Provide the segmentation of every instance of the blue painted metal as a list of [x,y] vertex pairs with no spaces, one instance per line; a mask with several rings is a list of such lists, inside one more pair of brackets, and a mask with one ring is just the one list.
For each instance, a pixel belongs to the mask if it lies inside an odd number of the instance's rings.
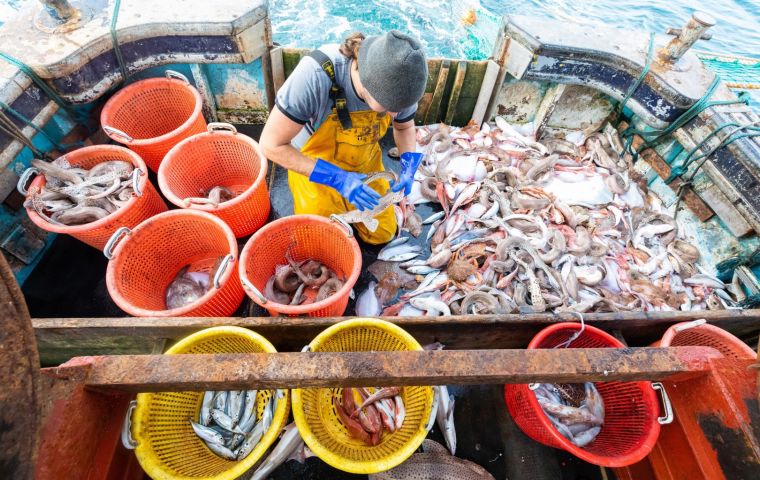
[[[267,98],[262,61],[260,58],[246,64],[207,64],[200,66],[208,81],[210,88],[217,100],[217,106],[221,108],[232,108],[219,100],[227,96],[233,98],[238,97],[243,101],[236,107],[242,109],[254,109],[267,108]],[[259,106],[251,103],[256,100],[250,96],[257,92],[261,97]],[[243,91],[237,90],[244,87]]]

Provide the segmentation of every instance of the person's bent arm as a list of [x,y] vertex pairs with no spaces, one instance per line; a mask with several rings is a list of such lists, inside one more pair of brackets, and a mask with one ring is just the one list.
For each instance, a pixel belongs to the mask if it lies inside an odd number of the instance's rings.
[[414,119],[412,119],[402,123],[398,123],[394,122],[393,127],[393,137],[400,154],[408,152],[414,152],[416,149],[416,131],[414,123]]
[[287,169],[308,177],[314,169],[316,159],[305,155],[291,145],[292,140],[304,126],[289,118],[279,110],[277,106],[274,106],[265,125],[260,138],[260,144],[265,155],[274,162]]

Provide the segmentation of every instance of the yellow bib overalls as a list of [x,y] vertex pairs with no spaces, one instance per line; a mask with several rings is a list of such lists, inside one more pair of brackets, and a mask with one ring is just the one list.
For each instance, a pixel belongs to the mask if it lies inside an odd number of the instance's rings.
[[[314,158],[320,158],[348,171],[366,173],[384,171],[379,141],[386,133],[391,121],[390,116],[386,113],[378,113],[371,110],[365,111],[350,112],[351,128],[344,129],[334,107],[332,112],[313,134],[301,150],[304,155]],[[288,179],[294,202],[294,214],[315,214],[323,216],[342,213],[357,209],[333,188],[308,181],[308,177],[289,170]],[[359,223],[352,225],[364,241],[371,244],[385,244],[394,237],[397,228],[394,210],[391,206],[375,217],[380,224],[375,232],[370,232],[363,224]],[[389,190],[389,183],[382,178],[369,185],[382,196]]]

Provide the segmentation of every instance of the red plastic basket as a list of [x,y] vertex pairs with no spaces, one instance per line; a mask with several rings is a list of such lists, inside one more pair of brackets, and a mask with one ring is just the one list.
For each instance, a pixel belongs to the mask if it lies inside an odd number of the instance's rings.
[[[240,278],[244,285],[246,294],[255,302],[268,310],[271,315],[325,317],[342,316],[347,306],[349,294],[360,274],[362,260],[361,251],[351,229],[327,218],[315,215],[295,215],[279,219],[264,226],[249,239],[242,251],[238,268]],[[293,306],[279,304],[265,298],[261,293],[276,267],[286,263],[285,253],[289,250],[294,260],[314,259],[324,264],[346,280],[342,288],[333,295],[324,300],[310,304]]]
[[[529,437],[545,445],[563,449],[592,464],[609,467],[618,467],[632,464],[644,458],[655,445],[660,431],[658,420],[658,400],[650,382],[596,382],[596,386],[604,401],[605,421],[600,432],[593,442],[582,448],[576,446],[558,432],[541,408],[534,393],[524,384],[505,384],[505,399],[507,408],[517,424]],[[567,340],[582,327],[577,323],[559,323],[546,328],[537,334],[529,344],[528,349],[552,348]],[[572,343],[571,348],[623,348],[623,344],[605,332],[590,326],[585,326],[583,333]]]
[[202,113],[202,99],[198,91],[192,86],[184,75],[168,70],[165,78],[152,78],[136,82],[123,88],[112,96],[103,107],[100,120],[103,129],[110,138],[129,147],[140,155],[151,170],[157,172],[160,164],[167,152],[175,145],[183,139],[206,130],[206,123]]
[[[117,231],[106,246],[104,252],[109,260],[106,275],[106,280],[109,294],[119,307],[130,315],[146,317],[207,316],[230,316],[240,305],[245,296],[236,271],[238,252],[237,242],[231,230],[223,221],[208,213],[189,210],[174,210],[160,214],[145,221],[132,230],[122,229]],[[225,257],[216,270],[216,275],[208,292],[196,301],[176,309],[165,309],[165,290],[183,266],[190,264],[196,265],[196,271],[212,271],[216,260],[221,257]]]
[[[149,179],[145,163],[137,154],[123,147],[112,145],[94,145],[81,148],[66,154],[65,157],[71,166],[91,169],[96,165],[107,161],[118,160],[129,162],[138,170],[134,175],[139,175],[135,192],[125,205],[103,218],[86,224],[69,226],[53,224],[44,219],[32,209],[27,209],[27,213],[33,223],[44,230],[56,233],[68,234],[89,245],[102,250],[108,240],[119,227],[134,227],[145,220],[168,209]],[[47,184],[44,175],[39,175],[32,182],[27,192],[27,197]],[[35,169],[28,169],[20,181],[22,191],[27,177],[34,173]]]
[[[213,123],[208,125],[208,132],[191,136],[178,143],[167,153],[158,171],[159,188],[170,202],[180,207],[197,209],[214,214],[226,222],[238,238],[252,234],[266,222],[270,211],[270,200],[266,183],[267,161],[258,144],[248,136],[239,133],[231,124]],[[201,197],[214,186],[224,186],[236,194],[235,198],[217,205],[186,202],[186,199]]]

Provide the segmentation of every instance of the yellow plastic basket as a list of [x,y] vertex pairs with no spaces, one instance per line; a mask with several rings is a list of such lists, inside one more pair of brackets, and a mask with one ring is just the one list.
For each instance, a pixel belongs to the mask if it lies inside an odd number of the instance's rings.
[[[420,386],[402,387],[401,395],[406,409],[406,415],[402,428],[393,433],[385,432],[379,445],[373,446],[366,445],[360,440],[352,438],[339,419],[334,408],[334,399],[341,399],[342,388],[324,388],[294,389],[292,393],[294,418],[302,438],[315,455],[332,466],[347,472],[361,474],[371,474],[386,471],[400,464],[415,452],[427,435],[427,427],[434,401],[433,387]],[[311,352],[423,350],[421,346],[412,336],[396,325],[382,320],[359,318],[344,321],[331,326],[317,336],[309,345]]]
[[[289,393],[285,391],[284,401],[279,401],[273,416],[272,424],[259,443],[247,457],[240,461],[230,461],[217,456],[207,448],[203,441],[196,436],[188,420],[198,418],[204,392],[170,392],[137,394],[137,405],[132,418],[132,434],[137,444],[135,452],[141,466],[150,477],[156,480],[197,479],[220,480],[237,478],[256,465],[278,437],[288,418],[289,412]],[[214,327],[193,334],[183,339],[169,349],[166,354],[250,353],[277,352],[272,344],[259,334],[241,327]],[[272,391],[260,390],[257,396],[257,420],[261,418]]]

